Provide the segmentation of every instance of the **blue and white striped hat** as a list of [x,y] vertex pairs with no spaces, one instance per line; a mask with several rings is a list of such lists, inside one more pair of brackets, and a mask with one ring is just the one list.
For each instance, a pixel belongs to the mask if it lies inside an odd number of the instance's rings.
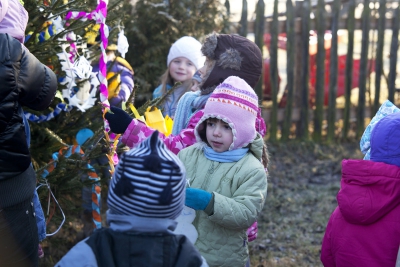
[[153,218],[167,218],[174,219],[179,216],[183,208],[185,200],[186,171],[182,163],[176,155],[166,148],[164,144],[158,137],[158,131],[155,131],[152,135],[138,146],[123,154],[116,168],[113,178],[110,183],[107,203],[110,211],[116,214]]

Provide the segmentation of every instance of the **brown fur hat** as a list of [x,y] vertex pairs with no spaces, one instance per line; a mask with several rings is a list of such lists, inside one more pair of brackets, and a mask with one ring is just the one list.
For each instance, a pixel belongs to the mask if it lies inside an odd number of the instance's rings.
[[214,32],[206,37],[201,49],[202,53],[212,62],[200,86],[202,94],[209,94],[223,81],[230,76],[237,76],[243,79],[253,88],[255,87],[262,73],[262,55],[260,50],[256,44],[248,39],[239,35],[227,34],[218,34]]

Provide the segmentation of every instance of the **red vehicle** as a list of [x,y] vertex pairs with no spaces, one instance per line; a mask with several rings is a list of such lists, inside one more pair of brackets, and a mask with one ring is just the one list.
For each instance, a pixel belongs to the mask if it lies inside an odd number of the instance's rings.
[[[316,74],[317,35],[315,31],[310,31],[309,46],[310,64],[309,87],[310,103],[313,105],[315,96]],[[324,105],[328,105],[329,91],[330,61],[331,35],[330,31],[327,31],[324,38],[325,42],[324,46],[325,50],[325,84]],[[344,95],[345,91],[345,77],[346,55],[338,55],[338,70],[337,93],[337,97]],[[265,72],[264,79],[264,100],[271,100],[271,87],[269,73],[269,58],[265,58],[264,63]],[[358,87],[359,79],[360,59],[353,59],[352,88],[353,89]],[[278,48],[286,50],[286,41],[287,43],[286,33],[282,33],[278,35]],[[264,42],[269,51],[271,38],[270,34],[266,33],[264,36]],[[368,60],[369,67],[368,68],[368,76],[374,70],[375,60]],[[286,104],[286,92],[285,92],[278,106],[283,108]],[[343,34],[338,34],[338,43],[343,42]],[[281,80],[278,73],[278,85]]]

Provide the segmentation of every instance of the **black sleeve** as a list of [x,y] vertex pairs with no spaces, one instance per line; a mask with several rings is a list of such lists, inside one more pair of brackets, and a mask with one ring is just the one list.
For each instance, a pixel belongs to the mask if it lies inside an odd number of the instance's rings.
[[20,92],[20,103],[34,110],[44,110],[50,105],[53,100],[57,90],[57,77],[51,69],[43,64],[25,48],[22,52],[20,71],[18,78],[18,84]]

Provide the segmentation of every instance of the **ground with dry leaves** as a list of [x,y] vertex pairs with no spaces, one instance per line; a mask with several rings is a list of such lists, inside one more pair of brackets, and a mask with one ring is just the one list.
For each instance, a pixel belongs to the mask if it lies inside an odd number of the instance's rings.
[[[258,239],[250,243],[251,262],[253,267],[282,266],[288,267],[293,266],[299,267],[304,266],[322,266],[319,257],[322,239],[326,224],[332,211],[336,206],[336,195],[340,186],[341,160],[345,158],[363,158],[357,143],[349,143],[337,145],[317,145],[310,143],[290,143],[276,145],[268,144],[271,157],[269,172],[269,181],[268,194],[264,208],[258,221],[259,229]],[[67,214],[68,221],[60,232],[53,236],[46,239],[43,243],[45,257],[39,261],[42,267],[52,266],[75,244],[84,237],[83,225],[78,212]]]

